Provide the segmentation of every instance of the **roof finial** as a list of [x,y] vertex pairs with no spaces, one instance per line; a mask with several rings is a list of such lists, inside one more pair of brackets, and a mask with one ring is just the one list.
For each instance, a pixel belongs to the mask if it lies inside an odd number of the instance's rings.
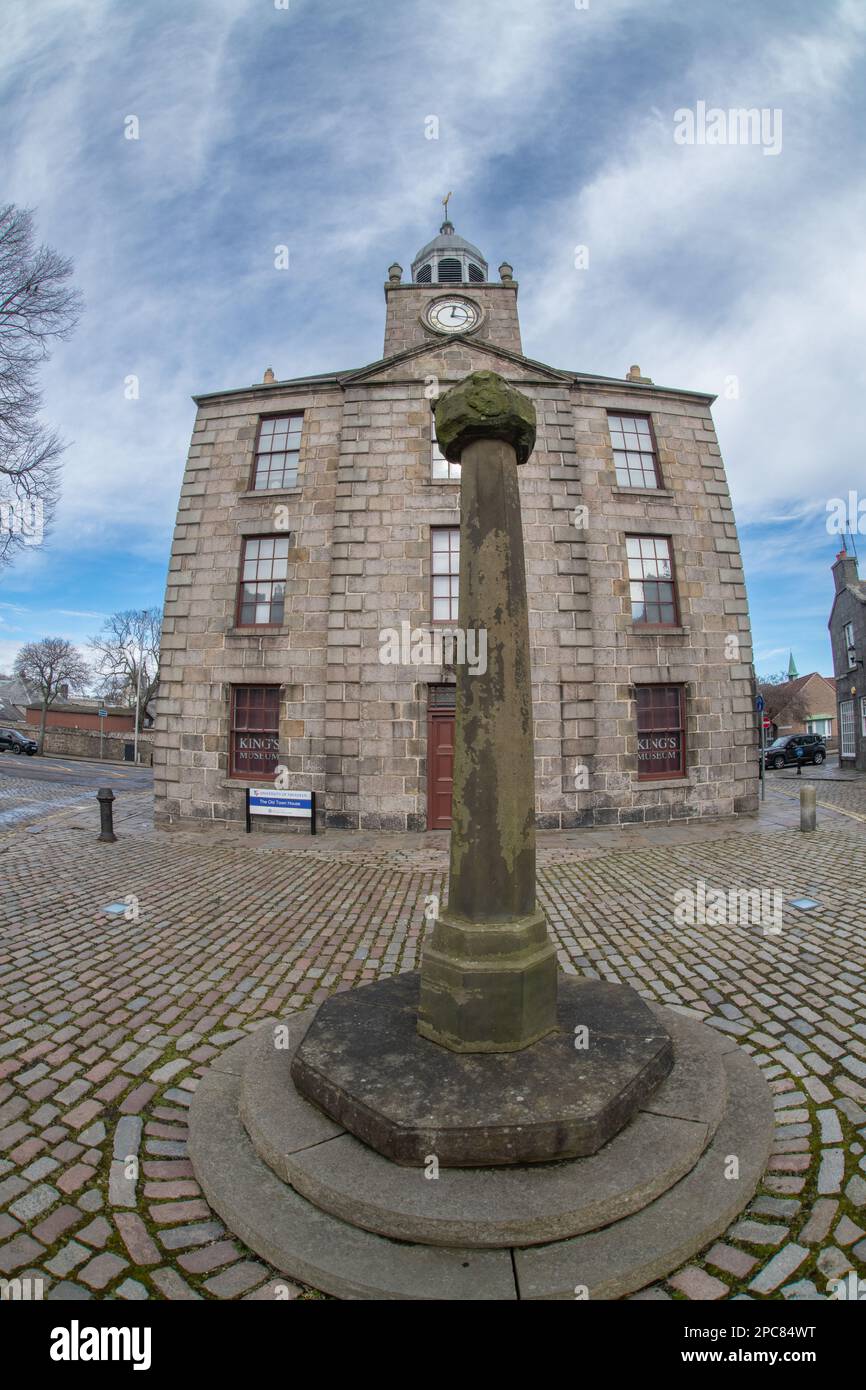
[[450,191],[442,200],[443,206],[445,210],[445,217],[448,221],[448,203],[450,199],[453,195]]
[[454,228],[448,214],[448,203],[453,194],[450,192],[441,200],[445,211],[445,219],[441,225],[440,229],[440,233],[453,233]]

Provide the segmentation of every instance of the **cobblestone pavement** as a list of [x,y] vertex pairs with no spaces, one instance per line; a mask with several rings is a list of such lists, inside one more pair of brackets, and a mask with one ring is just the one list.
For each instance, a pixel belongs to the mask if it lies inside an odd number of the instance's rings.
[[[810,779],[809,784],[815,785],[818,807],[828,810],[845,810],[850,814],[866,818],[866,777],[861,776],[857,779],[831,780],[824,778]],[[806,779],[804,775],[800,780],[794,775],[778,774],[782,779],[773,789],[775,793],[785,795],[790,798],[799,797],[799,785]]]
[[20,758],[5,753],[0,758],[0,832],[21,825],[38,826],[55,812],[77,807],[86,812],[95,806],[95,791],[102,785],[111,786],[117,792],[150,788],[153,784],[150,769],[115,763],[102,763],[91,760],[51,757]]
[[[41,1278],[47,1299],[308,1298],[226,1232],[200,1193],[186,1155],[186,1115],[192,1092],[211,1059],[263,1020],[321,1001],[331,992],[417,965],[426,895],[445,893],[447,835],[389,836],[333,833],[316,839],[168,834],[151,830],[145,793],[121,797],[116,845],[98,845],[96,810],[58,812],[34,835],[13,826],[0,833],[4,853],[0,870],[0,1277]],[[741,1219],[688,1266],[636,1298],[825,1298],[829,1281],[852,1270],[866,1276],[866,821],[848,804],[821,812],[819,830],[805,839],[796,828],[796,789],[773,785],[760,821],[541,835],[538,888],[565,969],[624,982],[735,1037],[763,1068],[775,1095],[778,1117],[776,1146],[759,1193]],[[780,934],[761,924],[673,925],[674,893],[709,887],[777,890],[784,899]],[[801,896],[817,900],[813,908],[792,906]]]
[[41,818],[50,812],[67,808],[82,801],[82,792],[78,787],[65,788],[52,783],[0,776],[0,830]]

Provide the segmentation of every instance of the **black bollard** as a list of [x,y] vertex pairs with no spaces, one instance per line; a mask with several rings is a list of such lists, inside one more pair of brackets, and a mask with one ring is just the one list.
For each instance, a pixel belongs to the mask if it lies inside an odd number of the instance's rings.
[[100,809],[101,832],[98,838],[98,842],[115,842],[117,838],[113,831],[113,809],[112,804],[115,798],[111,788],[100,788],[97,793]]

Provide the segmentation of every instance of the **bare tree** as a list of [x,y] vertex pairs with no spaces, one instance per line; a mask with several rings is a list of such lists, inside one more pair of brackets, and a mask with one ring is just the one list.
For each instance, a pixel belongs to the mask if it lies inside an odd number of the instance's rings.
[[90,678],[90,669],[78,650],[65,638],[43,638],[39,642],[27,644],[20,649],[14,663],[15,674],[29,687],[38,691],[41,698],[41,714],[38,751],[42,753],[48,709],[64,690],[79,691],[85,688]]
[[42,536],[53,514],[59,489],[59,459],[65,447],[55,433],[39,422],[42,398],[36,383],[38,366],[48,358],[51,342],[68,337],[76,325],[81,307],[80,295],[69,284],[73,264],[45,245],[36,247],[33,212],[10,205],[0,206],[0,566],[10,563],[18,548]]
[[155,696],[159,682],[159,656],[162,614],[158,607],[148,609],[128,610],[113,614],[105,620],[101,632],[89,641],[95,655],[95,672],[99,680],[99,693],[115,703],[136,708],[137,728],[141,730],[148,705]]
[[780,713],[785,712],[790,716],[791,723],[805,723],[810,716],[809,705],[802,692],[802,688],[792,692],[789,687],[791,683],[786,673],[758,677],[757,689],[764,699],[764,716],[776,727]]

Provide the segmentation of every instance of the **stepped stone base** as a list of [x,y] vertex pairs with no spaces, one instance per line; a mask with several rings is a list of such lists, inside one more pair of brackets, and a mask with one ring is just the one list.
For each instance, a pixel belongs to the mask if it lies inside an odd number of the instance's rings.
[[456,1053],[420,1035],[417,1024],[422,991],[419,973],[411,972],[335,995],[321,1005],[292,1061],[291,1078],[298,1091],[344,1128],[395,1163],[422,1166],[434,1155],[440,1167],[455,1168],[541,1162],[595,1153],[632,1118],[672,1068],[674,1051],[668,1030],[631,987],[590,979],[560,979],[555,1030],[523,1050],[500,1053]]
[[[190,1111],[190,1157],[208,1200],[234,1233],[286,1275],[341,1298],[456,1300],[572,1299],[585,1286],[590,1298],[617,1298],[669,1273],[722,1233],[751,1199],[767,1162],[773,1133],[772,1097],[756,1065],[731,1040],[664,1008],[647,1007],[673,1039],[674,1067],[625,1128],[594,1155],[540,1165],[440,1170],[438,1179],[383,1158],[301,1097],[291,1082],[291,1060],[317,1011],[294,1015],[283,1025],[271,1022],[223,1054],[200,1083]],[[726,1177],[731,1154],[740,1160],[737,1179]]]

